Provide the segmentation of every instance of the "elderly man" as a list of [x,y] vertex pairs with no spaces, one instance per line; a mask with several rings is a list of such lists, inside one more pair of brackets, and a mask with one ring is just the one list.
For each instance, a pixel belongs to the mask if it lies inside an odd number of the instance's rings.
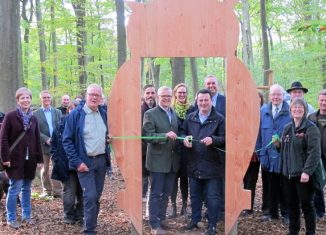
[[[321,134],[321,157],[325,170],[326,168],[326,89],[324,89],[319,92],[318,101],[319,107],[319,111],[315,112],[308,116],[308,119],[316,124],[316,125],[319,129]],[[316,190],[315,193],[315,202],[316,214],[319,219],[323,218],[325,214],[325,205],[324,194],[323,190]]]
[[34,112],[35,117],[37,118],[39,127],[42,147],[43,153],[43,160],[44,164],[41,170],[41,177],[43,192],[41,196],[44,197],[51,195],[57,197],[61,197],[62,191],[62,187],[60,182],[56,180],[50,180],[50,149],[52,133],[54,129],[58,128],[59,123],[62,115],[60,111],[56,109],[51,106],[51,102],[52,100],[51,95],[48,90],[43,90],[40,94],[40,100],[42,105],[39,109]]
[[[300,98],[304,99],[304,94],[308,92],[308,89],[303,87],[303,86],[300,81],[296,81],[291,84],[291,88],[287,89],[287,91],[290,95],[291,99],[289,101],[288,99],[288,104],[290,104],[290,102],[296,98]],[[315,112],[315,110],[311,105],[307,103],[308,107],[308,111],[307,115],[309,115]]]
[[225,170],[225,155],[222,149],[225,147],[225,121],[223,116],[217,112],[212,103],[212,97],[210,91],[205,88],[197,92],[197,100],[198,110],[188,115],[183,124],[181,132],[182,136],[186,136],[183,142],[187,148],[188,164],[188,171],[190,186],[190,193],[192,212],[191,221],[185,228],[189,230],[197,227],[197,223],[201,221],[201,211],[203,200],[203,192],[205,192],[205,199],[208,211],[208,228],[205,234],[212,235],[216,233],[216,223],[223,212],[222,211],[223,195],[220,185],[223,185]]
[[[150,84],[148,84],[143,87],[143,100],[141,106],[142,122],[143,124],[143,121],[144,113],[148,110],[155,107],[156,105],[156,101],[155,103],[156,97],[156,91],[154,85]],[[142,193],[143,201],[146,201],[146,196],[148,189],[148,181],[149,173],[145,166],[146,160],[146,155],[147,145],[145,141],[143,139],[142,144]]]
[[285,93],[284,88],[277,84],[275,84],[270,87],[269,100],[271,101],[267,104],[263,105],[260,111],[260,129],[256,147],[262,151],[258,152],[262,169],[266,173],[268,184],[267,196],[269,200],[268,208],[269,214],[263,217],[263,221],[268,221],[272,219],[279,219],[279,204],[281,204],[281,213],[284,218],[284,222],[288,223],[288,215],[285,200],[281,195],[282,191],[280,184],[280,165],[279,167],[280,155],[274,145],[269,144],[272,139],[272,136],[276,135],[281,136],[284,126],[291,121],[289,106],[285,100],[284,102],[284,95]]
[[64,115],[68,114],[68,107],[70,102],[70,98],[69,95],[66,94],[62,96],[61,99],[61,106],[56,109],[59,109],[61,111],[62,115]]
[[63,145],[69,161],[69,169],[77,171],[78,176],[83,192],[84,216],[84,234],[96,234],[96,230],[98,214],[100,210],[100,206],[99,201],[103,190],[107,166],[109,166],[110,162],[108,139],[107,116],[105,110],[101,107],[102,95],[103,92],[101,87],[96,84],[92,84],[87,87],[86,103],[82,103],[68,115],[63,135]]
[[151,228],[151,234],[165,234],[166,224],[166,211],[169,197],[173,189],[176,173],[179,168],[179,155],[175,154],[175,148],[178,130],[178,123],[176,113],[171,109],[172,90],[171,88],[164,86],[158,89],[158,106],[145,112],[143,123],[143,130],[145,135],[153,138],[148,140],[146,159],[146,167],[150,173],[151,181],[151,189],[149,201],[149,220]]

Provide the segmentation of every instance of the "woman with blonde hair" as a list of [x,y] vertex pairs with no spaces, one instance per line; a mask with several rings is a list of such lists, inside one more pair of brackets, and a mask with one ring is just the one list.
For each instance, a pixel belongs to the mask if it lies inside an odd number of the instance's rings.
[[[182,197],[182,208],[179,215],[185,215],[187,211],[186,210],[187,206],[188,194],[188,182],[187,169],[186,156],[181,155],[181,167],[177,173],[174,188],[171,195],[172,209],[172,214],[169,216],[173,218],[177,216],[176,201],[178,189],[178,180],[180,177],[180,189]],[[184,120],[186,116],[189,112],[190,104],[187,99],[188,97],[188,90],[187,85],[183,83],[178,83],[173,90],[172,106],[178,117],[178,125],[180,129]]]

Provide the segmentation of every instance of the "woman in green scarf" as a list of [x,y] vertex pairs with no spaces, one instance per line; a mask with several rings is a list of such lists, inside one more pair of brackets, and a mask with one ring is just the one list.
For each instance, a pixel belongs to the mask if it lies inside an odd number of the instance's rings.
[[[179,215],[186,215],[187,211],[188,189],[188,180],[187,171],[186,156],[181,156],[181,166],[177,175],[175,183],[174,188],[171,195],[172,209],[172,213],[169,217],[173,218],[177,216],[176,201],[178,189],[178,180],[180,177],[180,189],[182,197],[182,208]],[[178,117],[178,123],[180,128],[185,118],[189,111],[188,112],[190,105],[187,99],[188,90],[187,85],[183,83],[178,83],[173,90],[172,106],[176,113]]]

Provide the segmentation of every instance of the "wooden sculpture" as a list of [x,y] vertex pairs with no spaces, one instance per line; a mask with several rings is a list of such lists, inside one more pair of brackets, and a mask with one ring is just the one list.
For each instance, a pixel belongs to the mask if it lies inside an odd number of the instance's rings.
[[[226,120],[226,159],[225,234],[230,233],[235,225],[240,212],[246,208],[250,208],[250,192],[243,190],[242,181],[253,152],[258,131],[259,119],[259,100],[254,82],[248,70],[240,60],[235,56],[239,35],[239,23],[234,13],[234,5],[238,2],[234,0],[154,0],[147,4],[132,2],[127,3],[132,11],[127,29],[128,43],[131,54],[130,58],[119,70],[113,85],[109,100],[109,117],[110,131],[113,136],[141,136],[141,114],[140,110],[141,100],[141,58],[150,57],[223,57],[226,62],[226,95],[227,99]],[[142,231],[142,214],[141,191],[142,187],[141,164],[141,142],[137,139],[131,140],[114,140],[113,144],[117,163],[125,180],[125,189],[119,192],[118,198],[119,204],[129,215],[133,225],[140,235]]]

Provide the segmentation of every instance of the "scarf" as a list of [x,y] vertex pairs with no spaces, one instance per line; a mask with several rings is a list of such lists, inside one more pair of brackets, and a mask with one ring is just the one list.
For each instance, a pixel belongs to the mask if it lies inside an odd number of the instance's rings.
[[184,104],[183,104],[176,100],[173,106],[174,109],[177,115],[180,119],[184,120],[186,116],[186,114],[190,106],[190,104],[188,102]]
[[17,106],[17,110],[19,114],[19,115],[22,119],[25,132],[29,127],[30,121],[32,116],[32,112],[30,108],[26,113],[22,111],[21,107],[19,106]]

